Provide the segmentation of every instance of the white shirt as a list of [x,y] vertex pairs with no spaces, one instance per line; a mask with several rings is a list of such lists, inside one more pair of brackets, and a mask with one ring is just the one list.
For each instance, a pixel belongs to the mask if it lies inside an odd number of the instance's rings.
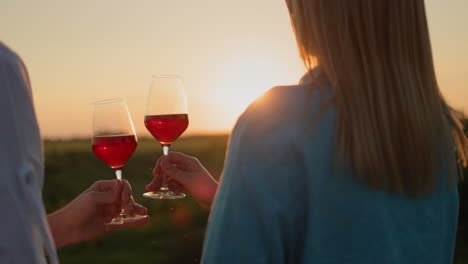
[[21,59],[0,41],[0,167],[1,171],[0,196],[0,201],[3,211],[0,222],[0,263],[47,263],[45,256],[47,250],[51,263],[58,263],[54,245],[47,221],[45,210],[43,205],[41,192],[44,180],[44,166],[41,139],[34,109],[28,73]]

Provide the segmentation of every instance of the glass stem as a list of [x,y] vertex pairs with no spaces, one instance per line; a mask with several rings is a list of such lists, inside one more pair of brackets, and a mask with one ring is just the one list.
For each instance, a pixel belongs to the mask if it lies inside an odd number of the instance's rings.
[[122,170],[120,169],[116,169],[118,170],[115,170],[116,177],[118,180],[122,180]]
[[[165,174],[162,174],[162,184],[160,190],[163,191],[168,191],[169,189],[167,183],[167,178]],[[169,151],[169,145],[163,145],[163,153],[166,158],[167,158]]]
[[[122,179],[122,171],[121,169],[117,169],[116,171],[115,169],[116,178],[121,181]],[[124,208],[122,206],[121,210],[120,215],[122,218],[126,216],[126,213]]]

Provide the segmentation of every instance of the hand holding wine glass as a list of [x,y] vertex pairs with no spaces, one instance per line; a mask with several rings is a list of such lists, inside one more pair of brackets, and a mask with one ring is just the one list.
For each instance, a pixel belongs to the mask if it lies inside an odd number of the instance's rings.
[[[95,155],[113,169],[118,180],[122,180],[122,171],[123,167],[135,150],[137,146],[137,140],[132,120],[130,116],[125,99],[116,99],[98,102],[94,104],[93,137],[92,148]],[[126,221],[133,221],[137,220],[138,216],[128,216],[124,208],[122,208],[119,216],[113,219],[109,224],[121,224]]]
[[170,177],[171,181],[168,183],[171,188],[175,189],[186,189],[204,210],[210,210],[212,203],[218,187],[218,183],[204,167],[197,158],[178,152],[170,152],[168,156],[161,157],[157,162],[153,171],[154,177],[150,184],[146,185],[146,189],[150,191],[158,190],[161,187],[162,179],[161,175],[166,175]]
[[[55,244],[57,248],[83,241],[94,239],[108,232],[119,229],[138,226],[146,224],[149,220],[148,211],[145,207],[134,202],[131,193],[131,187],[127,181],[123,180],[102,180],[96,182],[83,192],[65,207],[49,215],[48,220],[54,239]],[[126,209],[129,214],[137,214],[143,216],[134,219],[134,221],[124,221],[120,224],[108,224],[114,217],[118,217],[120,212],[121,204],[125,205]]]
[[[163,149],[163,154],[167,157],[171,144],[185,131],[189,124],[187,110],[187,98],[181,77],[169,75],[158,75],[153,77],[149,92],[145,118],[145,126],[149,131],[160,143]],[[148,192],[143,194],[144,197],[155,199],[180,199],[186,196],[182,193],[176,193],[169,188],[166,176],[162,174],[162,183],[158,192]]]

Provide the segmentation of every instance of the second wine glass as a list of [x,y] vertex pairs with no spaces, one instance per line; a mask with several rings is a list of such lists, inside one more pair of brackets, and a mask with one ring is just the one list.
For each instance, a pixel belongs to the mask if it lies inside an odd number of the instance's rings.
[[[171,145],[187,128],[189,123],[188,119],[187,102],[187,98],[182,80],[179,76],[171,75],[155,75],[153,78],[149,91],[145,119],[145,126],[155,139],[159,141],[163,149],[163,154],[167,157]],[[143,194],[144,197],[155,199],[180,199],[186,196],[182,193],[175,193],[168,187],[166,175],[162,174],[162,184],[159,191],[155,192],[148,192]]]

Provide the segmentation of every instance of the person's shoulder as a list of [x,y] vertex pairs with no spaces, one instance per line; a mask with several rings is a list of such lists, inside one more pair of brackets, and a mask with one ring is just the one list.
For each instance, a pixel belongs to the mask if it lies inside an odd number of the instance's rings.
[[270,89],[250,104],[240,117],[240,120],[254,120],[260,124],[267,124],[276,120],[283,116],[293,116],[298,110],[299,112],[305,101],[307,94],[306,88],[300,85],[290,85],[288,86],[277,86]]
[[0,65],[12,65],[17,66],[22,64],[21,60],[17,53],[15,52],[5,44],[4,43],[0,41]]
[[32,101],[30,79],[25,65],[19,56],[9,47],[0,41],[0,91],[2,94],[9,93],[11,96],[2,96],[0,99],[1,103],[5,105],[9,102],[10,104],[26,106],[22,103],[27,101],[30,105]]
[[278,86],[272,88],[252,103],[239,118],[232,134],[233,138],[261,149],[266,147],[271,150],[273,146],[281,147],[287,145],[293,145],[300,142],[302,137],[307,136],[307,130],[313,118],[312,117],[320,111],[320,106],[323,102],[320,87],[313,85],[298,84],[300,85]]
[[19,79],[26,80],[28,81],[29,79],[26,68],[22,60],[19,55],[10,48],[7,45],[0,41],[0,78],[4,80]]
[[239,119],[238,123],[249,123],[257,129],[271,132],[281,130],[293,128],[300,128],[312,116],[319,113],[324,106],[330,101],[330,87],[326,84],[297,84],[299,85],[277,86],[272,88],[265,93],[252,103],[244,112]]

